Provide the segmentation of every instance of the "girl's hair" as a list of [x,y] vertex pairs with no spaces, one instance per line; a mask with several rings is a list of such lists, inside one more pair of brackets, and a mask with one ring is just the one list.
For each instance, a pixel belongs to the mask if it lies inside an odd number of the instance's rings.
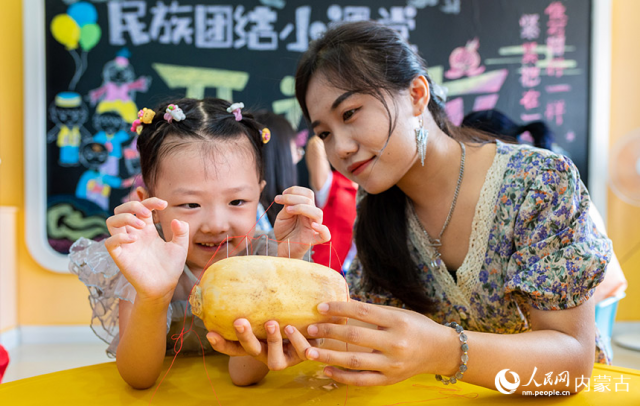
[[554,135],[550,128],[543,121],[537,121],[531,122],[525,125],[519,125],[513,121],[503,113],[497,110],[485,110],[468,113],[464,118],[461,126],[473,128],[491,134],[497,138],[505,141],[515,143],[519,142],[518,136],[528,131],[533,138],[535,147],[551,150],[554,139]]
[[[137,140],[137,146],[140,156],[140,164],[143,181],[150,190],[156,185],[160,159],[184,145],[193,142],[208,142],[212,141],[225,142],[245,137],[249,140],[251,145],[259,180],[263,180],[263,168],[261,127],[253,118],[251,114],[242,111],[242,121],[236,121],[234,114],[226,111],[231,104],[227,101],[215,98],[206,98],[201,100],[185,98],[162,103],[155,110],[155,115],[151,124],[143,124],[143,128]],[[169,104],[177,105],[185,113],[185,118],[180,121],[174,120],[170,123],[163,117]],[[203,151],[208,150],[205,145]]]
[[[271,141],[264,146],[263,154],[264,160],[264,178],[266,181],[266,185],[261,194],[260,201],[266,210],[273,203],[275,196],[280,194],[286,189],[297,184],[297,168],[293,161],[291,150],[291,142],[296,140],[296,133],[287,119],[282,116],[266,110],[262,110],[255,113],[255,119],[262,125],[269,128],[271,135]],[[276,218],[283,206],[277,204],[273,204],[267,213],[270,223],[274,224]]]
[[[396,31],[377,22],[363,21],[342,24],[328,30],[323,37],[312,43],[299,62],[296,75],[296,96],[306,119],[310,120],[306,97],[310,79],[317,74],[322,74],[331,85],[339,89],[371,95],[383,104],[389,118],[389,138],[393,131],[397,117],[397,104],[394,108],[395,116],[385,100],[385,95],[394,97],[401,91],[408,89],[412,81],[421,75],[427,79],[431,96],[428,105],[428,109],[439,128],[451,138],[461,141],[475,143],[490,143],[494,138],[475,130],[454,126],[448,119],[444,110],[444,101],[437,94],[432,81],[428,76],[425,62]],[[365,288],[371,291],[387,290],[411,309],[424,313],[432,310],[432,305],[420,280],[420,271],[411,258],[407,238],[407,219],[405,211],[408,198],[396,185],[377,195],[366,194],[358,206],[358,218],[354,230],[358,256],[363,266]]]

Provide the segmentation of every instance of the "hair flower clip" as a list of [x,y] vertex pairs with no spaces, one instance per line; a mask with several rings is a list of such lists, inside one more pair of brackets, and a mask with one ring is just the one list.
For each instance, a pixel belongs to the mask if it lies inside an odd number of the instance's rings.
[[140,120],[138,119],[137,119],[132,122],[132,125],[130,129],[131,132],[135,132],[139,135],[141,133],[142,129],[143,128]]
[[155,113],[152,109],[144,108],[138,112],[138,119],[134,120],[131,127],[131,132],[135,132],[139,135],[141,133],[143,128],[142,124],[151,124],[154,117]]
[[261,137],[264,144],[268,143],[270,141],[271,137],[271,133],[269,129],[265,127],[265,128],[262,129],[261,133]]
[[236,121],[240,121],[242,120],[242,116],[241,109],[245,107],[243,103],[241,102],[237,102],[239,103],[234,103],[230,105],[227,109],[227,112],[232,113],[234,114],[235,118]]
[[170,104],[166,109],[166,111],[164,115],[164,119],[168,122],[171,123],[173,119],[174,120],[179,122],[183,120],[187,117],[186,116],[181,108],[178,107],[178,105]]
[[138,118],[140,119],[141,123],[147,124],[151,124],[154,117],[156,113],[151,109],[146,108],[142,108],[138,113]]

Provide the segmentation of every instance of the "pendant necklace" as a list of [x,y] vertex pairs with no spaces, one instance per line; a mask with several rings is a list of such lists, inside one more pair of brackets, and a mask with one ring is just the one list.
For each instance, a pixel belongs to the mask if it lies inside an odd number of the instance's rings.
[[431,257],[430,266],[434,268],[439,266],[441,262],[441,254],[438,249],[442,244],[441,239],[450,221],[455,208],[461,185],[462,180],[463,178],[466,152],[465,145],[461,142],[459,142],[462,151],[461,156],[460,168],[459,175],[453,199],[447,216],[443,226],[437,238],[431,238],[420,221],[414,206],[413,204],[411,205],[414,213],[421,227],[423,232],[427,239],[427,245],[433,248],[434,253]]

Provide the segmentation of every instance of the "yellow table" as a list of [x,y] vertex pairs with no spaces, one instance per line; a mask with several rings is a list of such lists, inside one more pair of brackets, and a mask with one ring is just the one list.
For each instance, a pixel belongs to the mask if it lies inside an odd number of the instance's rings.
[[[596,365],[593,372],[590,391],[581,393],[575,396],[543,397],[508,395],[462,382],[444,387],[430,375],[421,375],[392,386],[366,388],[331,384],[332,380],[320,379],[322,368],[320,364],[307,362],[284,371],[272,373],[259,385],[245,388],[233,387],[227,374],[227,357],[220,355],[206,357],[207,369],[220,402],[217,402],[206,375],[202,358],[178,358],[164,381],[153,398],[151,405],[220,405],[224,406],[255,405],[263,406],[284,405],[341,406],[345,404],[352,406],[369,405],[381,406],[402,405],[510,405],[516,403],[543,405],[640,405],[640,371],[623,368]],[[148,405],[156,388],[142,391],[131,389],[119,376],[116,365],[112,362],[49,374],[7,383],[0,385],[0,405]],[[609,391],[597,392],[593,386],[594,378],[599,376],[602,382],[608,382]],[[630,392],[621,391],[626,387],[619,384],[621,375]],[[168,357],[165,362],[165,372],[172,360]],[[520,377],[524,385],[530,377]]]

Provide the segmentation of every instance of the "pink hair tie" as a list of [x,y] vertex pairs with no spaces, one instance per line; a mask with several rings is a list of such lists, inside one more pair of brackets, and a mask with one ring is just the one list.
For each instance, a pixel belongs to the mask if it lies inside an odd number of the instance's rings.
[[234,103],[230,105],[227,109],[227,112],[232,113],[234,114],[235,118],[236,121],[240,121],[242,120],[242,116],[241,109],[245,107],[243,103],[241,102],[237,102],[239,103]]

